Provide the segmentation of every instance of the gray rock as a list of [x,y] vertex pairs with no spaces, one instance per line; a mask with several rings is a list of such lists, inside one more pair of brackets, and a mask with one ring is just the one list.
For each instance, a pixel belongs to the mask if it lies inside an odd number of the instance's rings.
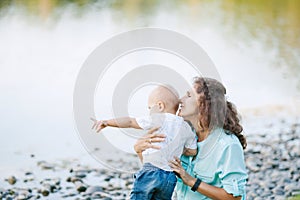
[[300,191],[294,191],[290,194],[293,196],[295,196],[300,195]]
[[81,179],[86,177],[86,174],[82,173],[77,173],[76,172],[75,177],[80,178],[81,178]]
[[276,195],[283,196],[284,194],[284,189],[280,186],[279,186],[275,188],[274,187],[273,191]]
[[289,170],[290,166],[290,164],[286,162],[281,162],[279,165],[278,169],[281,171],[284,171]]
[[101,181],[101,183],[100,181],[98,185],[103,188],[108,188],[109,187],[109,183],[106,181]]
[[54,165],[51,164],[46,162],[47,161],[40,161],[38,162],[37,163],[37,164],[40,168],[41,166],[41,169],[45,170],[49,170],[54,169]]
[[74,177],[69,177],[65,180],[68,182],[73,182],[71,183],[79,182],[83,182],[80,178]]
[[99,186],[92,186],[88,187],[86,191],[84,192],[89,195],[94,193],[97,192],[103,192],[103,188]]
[[25,200],[29,198],[24,194],[19,194],[21,195],[18,195],[16,199],[19,200]]
[[300,191],[300,188],[298,186],[294,185],[285,185],[284,189],[285,191],[289,191],[293,192],[296,191]]
[[73,197],[77,195],[76,193],[68,193],[70,194],[66,194],[62,195],[62,198],[66,198]]

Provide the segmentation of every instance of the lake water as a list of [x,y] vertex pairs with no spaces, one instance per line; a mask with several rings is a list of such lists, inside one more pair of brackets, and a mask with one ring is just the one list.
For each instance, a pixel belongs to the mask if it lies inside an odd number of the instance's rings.
[[[68,157],[86,158],[90,157],[81,143],[75,128],[73,117],[73,93],[76,77],[83,63],[94,49],[106,40],[119,33],[142,27],[155,27],[173,30],[183,34],[195,41],[204,49],[214,62],[228,92],[228,98],[236,104],[245,119],[250,116],[273,116],[300,115],[300,1],[294,0],[236,1],[232,0],[224,2],[203,0],[199,1],[151,1],[131,0],[102,2],[77,0],[71,1],[41,0],[13,1],[1,0],[0,5],[0,132],[1,136],[0,143],[0,170],[4,171],[23,166],[33,153],[36,159],[54,159]],[[133,115],[146,114],[146,102],[148,87],[136,92],[129,103],[128,112]],[[95,113],[108,119],[112,114],[107,104],[100,104],[96,98]],[[123,60],[127,65],[144,63],[136,57],[149,55],[147,53]],[[156,60],[174,66],[179,63],[159,55]],[[132,151],[131,145],[124,145],[120,136],[121,140],[114,141],[116,146],[122,146],[127,151]],[[112,141],[120,132],[114,132],[107,138]],[[191,74],[186,68],[187,79]],[[111,82],[119,81],[116,76]]]

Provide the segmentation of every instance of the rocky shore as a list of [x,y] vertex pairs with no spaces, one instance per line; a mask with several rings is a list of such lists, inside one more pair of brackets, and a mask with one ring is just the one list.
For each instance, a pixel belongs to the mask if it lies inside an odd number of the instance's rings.
[[[1,178],[0,199],[16,199],[20,200],[31,199],[103,199],[107,200],[112,199],[128,199],[133,182],[132,174],[113,171],[105,169],[100,169],[74,162],[70,160],[51,163],[44,161],[37,161],[35,170],[27,171],[20,175],[14,175]],[[282,120],[278,124],[270,123],[262,130],[247,134],[248,146],[245,152],[245,159],[249,174],[249,179],[247,185],[247,200],[274,199],[279,200],[300,194],[300,123],[294,122],[290,123]],[[136,170],[138,170],[138,163],[128,163],[120,158],[119,165],[137,165]],[[279,127],[274,130],[274,126]]]
[[[247,137],[248,141],[248,146],[245,152],[246,165],[249,171],[249,179],[247,185],[247,199],[252,200],[258,200],[273,199],[278,200],[285,199],[292,196],[300,195],[300,122],[289,123],[281,119],[277,124],[269,124],[264,132],[252,134]],[[281,128],[271,131],[275,126],[278,127],[279,124]]]
[[[25,172],[23,176],[18,177],[14,176],[7,177],[6,179],[0,180],[7,182],[7,188],[0,188],[0,199],[19,199],[17,200],[33,199],[103,199],[107,200],[112,199],[126,199],[129,195],[133,182],[132,174],[113,171],[105,169],[98,169],[76,163],[75,166],[72,162],[66,161],[61,161],[53,163],[49,163],[45,161],[39,161],[37,164],[37,170]],[[126,163],[120,159],[119,164],[124,166]]]

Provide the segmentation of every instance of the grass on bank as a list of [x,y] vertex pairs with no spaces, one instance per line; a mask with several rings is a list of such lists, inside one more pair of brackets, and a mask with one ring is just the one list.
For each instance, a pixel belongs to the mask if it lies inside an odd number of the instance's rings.
[[296,195],[296,196],[290,198],[287,200],[300,200],[300,195]]

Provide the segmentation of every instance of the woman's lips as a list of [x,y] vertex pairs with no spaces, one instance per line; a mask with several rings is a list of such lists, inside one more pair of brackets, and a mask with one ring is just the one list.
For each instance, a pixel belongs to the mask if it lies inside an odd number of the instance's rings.
[[182,104],[179,104],[178,112],[177,115],[180,116],[181,115],[181,111],[183,106]]
[[181,109],[179,109],[177,113],[177,116],[181,116]]

